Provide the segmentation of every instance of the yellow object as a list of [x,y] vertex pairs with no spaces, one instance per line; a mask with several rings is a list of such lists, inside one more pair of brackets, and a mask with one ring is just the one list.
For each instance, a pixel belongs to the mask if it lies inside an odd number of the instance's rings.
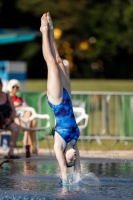
[[54,35],[55,39],[58,39],[56,40],[60,39],[60,38],[62,34],[62,30],[58,28],[55,28],[54,31]]
[[84,50],[83,51],[88,49],[89,47],[88,43],[86,42],[81,42],[79,46],[80,50]]

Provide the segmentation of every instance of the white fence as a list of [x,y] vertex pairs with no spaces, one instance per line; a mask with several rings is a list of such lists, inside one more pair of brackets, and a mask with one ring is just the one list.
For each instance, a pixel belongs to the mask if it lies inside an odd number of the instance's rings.
[[[100,144],[101,144],[101,140],[121,140],[126,141],[133,140],[133,93],[131,92],[93,92],[85,91],[87,92],[72,91],[72,96],[73,106],[76,107],[81,107],[85,109],[87,115],[88,114],[89,115],[89,119],[87,127],[83,130],[81,130],[80,139],[79,137],[83,147],[85,141],[95,140]],[[52,119],[51,115],[46,110],[46,113],[44,112],[44,108],[48,109],[49,106],[48,106],[46,98],[46,92],[43,92],[39,94],[38,102],[35,102],[38,108],[38,113],[42,114],[49,114],[50,118],[50,120]],[[45,137],[43,138],[49,139],[53,139],[52,135],[48,135],[46,134],[42,131],[41,135]],[[39,140],[38,135],[41,133],[37,134],[36,135],[36,139],[37,147],[39,150]],[[41,121],[38,121],[38,127],[42,127]],[[27,91],[27,95],[30,96],[28,92]]]
[[[75,107],[82,107],[87,110],[86,111],[86,112],[89,116],[89,121],[88,126],[85,131],[81,134],[80,139],[85,140],[87,139],[92,140],[97,140],[97,142],[100,142],[100,140],[133,140],[133,122],[132,124],[133,118],[133,93],[131,92],[86,92],[81,92],[73,91],[72,94],[72,98],[74,106]],[[40,96],[38,103],[39,112],[41,112],[42,97],[46,94],[44,93],[43,92]]]

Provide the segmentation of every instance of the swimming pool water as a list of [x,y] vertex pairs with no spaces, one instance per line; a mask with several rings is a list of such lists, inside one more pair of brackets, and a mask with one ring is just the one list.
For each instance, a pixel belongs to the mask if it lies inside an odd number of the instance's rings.
[[[12,163],[8,163],[4,164],[2,168],[0,168],[0,200],[49,200],[65,199],[80,200],[78,199],[87,200],[119,200],[117,199],[129,200],[133,199],[133,162],[126,162],[122,161],[118,162],[103,162],[102,160],[98,163],[92,161],[92,163],[87,159],[81,160],[82,176],[81,183],[68,186],[60,186],[60,171],[56,160],[48,160],[44,158],[40,159],[16,160]],[[70,167],[69,172],[69,176],[74,176]]]

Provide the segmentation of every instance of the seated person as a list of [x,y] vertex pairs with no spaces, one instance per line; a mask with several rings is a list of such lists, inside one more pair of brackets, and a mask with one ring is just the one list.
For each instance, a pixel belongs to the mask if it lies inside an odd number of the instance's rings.
[[1,79],[0,80],[0,129],[2,129],[6,128],[7,130],[11,131],[10,144],[10,148],[8,154],[9,155],[4,157],[7,159],[16,159],[20,157],[14,154],[14,147],[16,146],[16,142],[19,134],[19,127],[14,121],[14,119],[16,115],[15,108],[11,98],[8,94],[2,91],[2,87],[3,85]]
[[[9,81],[7,85],[7,89],[10,95],[10,97],[11,97],[15,107],[26,106],[28,106],[22,97],[17,96],[17,93],[20,89],[20,82],[18,80],[14,79],[13,79]],[[30,153],[37,153],[37,151],[34,147],[35,131],[24,131],[23,145],[26,146],[27,144],[30,145]],[[21,117],[22,120],[27,121],[30,116],[31,116],[31,112],[29,111],[24,111],[18,110],[17,112],[17,116]],[[29,128],[35,128],[36,126],[36,121],[35,119],[30,122],[29,123]],[[21,122],[20,122],[19,118],[15,118],[15,121],[18,125],[22,125],[20,126],[25,127],[25,124]]]

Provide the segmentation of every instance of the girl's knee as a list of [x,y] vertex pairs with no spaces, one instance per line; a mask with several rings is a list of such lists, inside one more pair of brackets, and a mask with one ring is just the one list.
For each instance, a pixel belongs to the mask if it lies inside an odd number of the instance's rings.
[[56,65],[57,65],[57,63],[55,59],[53,58],[55,57],[49,56],[48,56],[46,60],[47,64],[52,66],[53,64],[53,66]]
[[10,131],[16,134],[19,134],[20,128],[16,123],[12,123],[10,127],[9,128]]
[[63,64],[63,62],[61,58],[59,57],[57,57],[56,60],[58,64]]
[[13,133],[14,132],[15,134],[19,134],[19,128],[18,127],[14,127]]
[[32,127],[36,127],[36,123],[37,124],[35,119],[34,119],[31,124]]

